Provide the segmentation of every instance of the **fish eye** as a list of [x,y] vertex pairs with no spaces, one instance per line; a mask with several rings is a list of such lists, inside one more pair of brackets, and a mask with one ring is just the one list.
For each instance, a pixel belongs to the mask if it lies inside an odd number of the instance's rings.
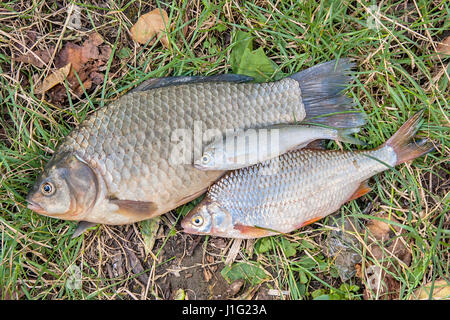
[[192,224],[197,227],[201,226],[203,223],[203,217],[202,217],[198,215],[196,216],[194,216],[192,220]]
[[48,182],[46,182],[41,185],[41,190],[44,195],[49,196],[53,194],[55,190],[55,189],[52,183]]
[[201,162],[204,164],[208,163],[210,161],[210,157],[207,155],[203,155],[201,159]]

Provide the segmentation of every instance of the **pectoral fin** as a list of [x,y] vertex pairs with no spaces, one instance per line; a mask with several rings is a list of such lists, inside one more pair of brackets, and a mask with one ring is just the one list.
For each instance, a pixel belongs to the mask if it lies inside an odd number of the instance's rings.
[[77,226],[71,238],[73,239],[76,238],[82,234],[88,229],[92,227],[98,225],[95,223],[84,221],[80,221]]
[[248,226],[239,224],[235,224],[233,228],[239,231],[244,235],[249,238],[258,238],[268,236],[275,234],[282,234],[282,233],[272,229],[255,226]]
[[135,217],[139,220],[149,219],[153,217],[157,211],[157,207],[156,203],[152,202],[137,201],[127,200],[110,200],[111,203],[117,205],[118,207],[117,213],[121,214],[126,216]]
[[366,194],[371,191],[371,189],[368,185],[367,179],[366,181],[362,182],[358,189],[355,192],[347,201],[348,202],[352,200],[356,199]]
[[300,228],[311,224],[318,221],[319,220],[323,218],[321,215],[320,217],[316,217],[309,220],[305,221],[300,224],[298,228]]

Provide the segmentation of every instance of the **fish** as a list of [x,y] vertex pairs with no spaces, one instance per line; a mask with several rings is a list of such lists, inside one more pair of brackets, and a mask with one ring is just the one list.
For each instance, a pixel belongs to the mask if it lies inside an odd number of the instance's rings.
[[276,125],[267,128],[257,129],[251,129],[229,134],[224,137],[220,137],[205,147],[202,155],[198,158],[194,160],[194,166],[201,170],[233,170],[238,169],[271,159],[294,149],[300,149],[317,140],[328,139],[332,139],[358,145],[366,145],[360,140],[352,137],[352,134],[359,132],[359,128],[338,129],[309,125]]
[[183,218],[181,225],[186,233],[245,239],[259,238],[279,234],[286,234],[319,220],[336,211],[345,203],[360,197],[371,190],[367,182],[370,177],[400,164],[414,159],[434,150],[433,142],[427,139],[414,139],[415,134],[419,128],[423,110],[421,110],[403,124],[395,134],[383,144],[376,149],[351,151],[302,149],[288,152],[276,158],[248,167],[229,172],[210,187],[204,199]]
[[192,166],[194,155],[200,154],[203,146],[228,130],[256,128],[305,121],[342,128],[361,127],[365,122],[364,114],[355,109],[353,101],[344,95],[343,91],[352,79],[351,70],[355,64],[347,58],[320,64],[274,82],[254,83],[252,77],[232,74],[209,76],[185,76],[150,79],[119,98],[90,114],[59,143],[55,151],[27,195],[28,208],[39,214],[55,218],[73,221],[83,221],[85,226],[96,224],[122,225],[144,220],[163,214],[196,198],[207,191],[208,187],[226,172],[221,170],[201,171]]

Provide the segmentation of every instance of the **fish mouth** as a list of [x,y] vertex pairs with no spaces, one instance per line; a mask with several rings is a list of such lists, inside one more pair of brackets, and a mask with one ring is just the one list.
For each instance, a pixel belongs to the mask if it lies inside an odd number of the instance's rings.
[[35,212],[40,213],[40,214],[45,213],[45,209],[43,207],[36,203],[30,200],[28,200],[28,203],[27,208]]

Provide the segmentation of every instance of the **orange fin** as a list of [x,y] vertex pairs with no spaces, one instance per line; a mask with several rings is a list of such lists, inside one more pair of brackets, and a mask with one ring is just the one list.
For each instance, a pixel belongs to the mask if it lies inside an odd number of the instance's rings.
[[347,201],[348,202],[352,200],[356,199],[366,194],[372,190],[368,185],[367,179],[366,181],[362,182],[360,186],[358,188]]
[[320,217],[316,217],[306,221],[302,222],[296,229],[299,229],[300,228],[308,225],[318,221],[319,220],[323,218],[321,215]]
[[128,200],[111,200],[109,201],[119,207],[117,211],[119,213],[128,216],[143,218],[151,218],[157,210],[157,205],[153,202],[136,201]]
[[392,137],[382,145],[392,147],[396,155],[397,159],[396,165],[412,160],[434,150],[434,146],[430,140],[426,139],[420,139],[416,141],[413,139],[420,126],[423,113],[424,113],[424,108],[404,123]]
[[239,224],[235,224],[233,228],[239,231],[243,234],[247,236],[256,238],[268,236],[272,234],[275,232],[264,228],[253,226],[247,226]]

